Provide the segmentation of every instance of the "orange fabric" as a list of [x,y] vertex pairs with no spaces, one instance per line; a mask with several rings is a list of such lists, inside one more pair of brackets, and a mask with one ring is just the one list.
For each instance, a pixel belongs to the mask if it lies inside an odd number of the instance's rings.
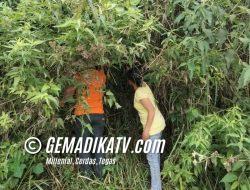
[[106,76],[103,70],[97,71],[99,70],[89,70],[84,74],[82,75],[78,73],[74,76],[76,80],[84,85],[82,92],[80,92],[81,96],[79,97],[78,95],[77,100],[78,98],[76,106],[75,104],[74,114],[80,116],[78,115],[91,114],[102,114],[104,113],[103,104],[103,89],[105,85],[106,80]]

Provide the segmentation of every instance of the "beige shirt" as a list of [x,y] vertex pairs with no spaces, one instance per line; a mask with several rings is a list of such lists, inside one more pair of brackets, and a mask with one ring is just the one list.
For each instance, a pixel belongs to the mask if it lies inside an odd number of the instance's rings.
[[157,105],[153,94],[151,90],[148,85],[144,82],[142,86],[142,87],[137,88],[134,98],[134,106],[135,108],[138,112],[140,119],[141,122],[143,126],[143,128],[145,127],[147,120],[148,113],[147,111],[141,103],[140,100],[143,99],[148,98],[151,102],[155,108],[155,114],[153,122],[149,132],[150,135],[153,135],[158,133],[162,131],[165,127],[165,120],[159,109]]

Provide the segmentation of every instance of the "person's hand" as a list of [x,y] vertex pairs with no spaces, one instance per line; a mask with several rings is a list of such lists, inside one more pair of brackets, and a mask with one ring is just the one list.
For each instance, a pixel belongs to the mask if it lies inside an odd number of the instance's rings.
[[150,135],[149,136],[149,131],[148,130],[144,130],[142,134],[142,138],[144,141],[148,140]]

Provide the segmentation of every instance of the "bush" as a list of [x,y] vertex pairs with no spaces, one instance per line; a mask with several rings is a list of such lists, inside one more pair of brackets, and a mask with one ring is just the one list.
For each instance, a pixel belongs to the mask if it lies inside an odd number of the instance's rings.
[[[126,168],[122,165],[110,169],[108,181],[101,184],[95,181],[91,182],[81,179],[73,180],[74,171],[69,165],[59,169],[42,166],[45,158],[43,151],[33,158],[21,149],[27,137],[34,136],[44,139],[52,135],[69,135],[65,128],[72,119],[71,113],[73,102],[69,102],[69,106],[61,112],[58,105],[63,89],[74,82],[70,76],[78,71],[84,72],[88,67],[95,65],[108,65],[109,82],[105,94],[105,101],[109,124],[108,135],[129,135],[139,139],[139,125],[131,106],[132,98],[123,76],[124,68],[135,66],[135,60],[141,60],[141,68],[147,82],[151,85],[167,122],[167,138],[170,142],[168,154],[163,172],[165,178],[164,187],[171,189],[224,189],[249,189],[249,128],[250,99],[249,83],[250,79],[249,54],[250,41],[249,24],[249,0],[237,0],[172,0],[166,1],[112,0],[95,1],[69,0],[9,0],[0,2],[0,130],[1,146],[0,189],[39,189],[51,187],[55,189],[70,188],[79,189],[83,186],[92,189],[107,187],[111,189],[121,188],[126,189],[131,183],[134,189],[145,189],[147,185],[146,180],[148,172],[137,167],[129,168],[144,160],[130,155],[123,162]],[[123,184],[120,180],[126,177],[118,172],[129,173],[129,178]],[[120,103],[122,107],[118,113],[109,107],[120,108]],[[117,178],[111,178],[111,171],[117,173]],[[135,177],[140,183],[132,179],[134,177],[133,172],[138,172]],[[131,130],[130,125],[136,126]]]

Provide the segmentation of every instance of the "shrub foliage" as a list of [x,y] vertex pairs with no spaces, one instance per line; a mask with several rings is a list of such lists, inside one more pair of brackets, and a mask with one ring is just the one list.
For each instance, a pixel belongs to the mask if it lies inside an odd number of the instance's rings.
[[[166,129],[172,131],[170,138],[171,144],[163,169],[164,185],[165,189],[238,189],[245,190],[250,188],[249,170],[249,155],[250,69],[250,30],[249,23],[250,5],[248,0],[170,0],[166,1],[114,0],[87,1],[79,0],[8,0],[0,2],[0,138],[1,142],[0,147],[0,189],[45,189],[49,187],[55,189],[79,189],[83,187],[90,189],[99,187],[109,189],[146,189],[147,172],[140,158],[130,155],[120,158],[121,164],[106,169],[108,179],[103,183],[86,181],[85,179],[74,178],[75,174],[72,167],[66,166],[59,169],[43,165],[46,155],[43,151],[35,156],[28,155],[23,149],[24,141],[30,136],[38,136],[45,141],[48,136],[66,134],[64,126],[70,119],[69,109],[66,117],[62,116],[59,106],[59,99],[65,86],[75,83],[70,76],[77,71],[81,72],[94,65],[108,65],[109,83],[105,99],[108,107],[123,105],[121,113],[128,125],[133,120],[127,109],[133,109],[123,101],[129,96],[118,92],[124,83],[121,74],[125,66],[135,66],[135,60],[139,58],[142,63],[141,67],[147,82],[151,84],[159,102],[159,106],[169,124]],[[124,129],[110,125],[109,134],[121,135]],[[122,124],[121,115],[110,119],[111,124]],[[132,167],[134,162],[139,163],[138,170]],[[110,116],[115,111],[108,108]]]

